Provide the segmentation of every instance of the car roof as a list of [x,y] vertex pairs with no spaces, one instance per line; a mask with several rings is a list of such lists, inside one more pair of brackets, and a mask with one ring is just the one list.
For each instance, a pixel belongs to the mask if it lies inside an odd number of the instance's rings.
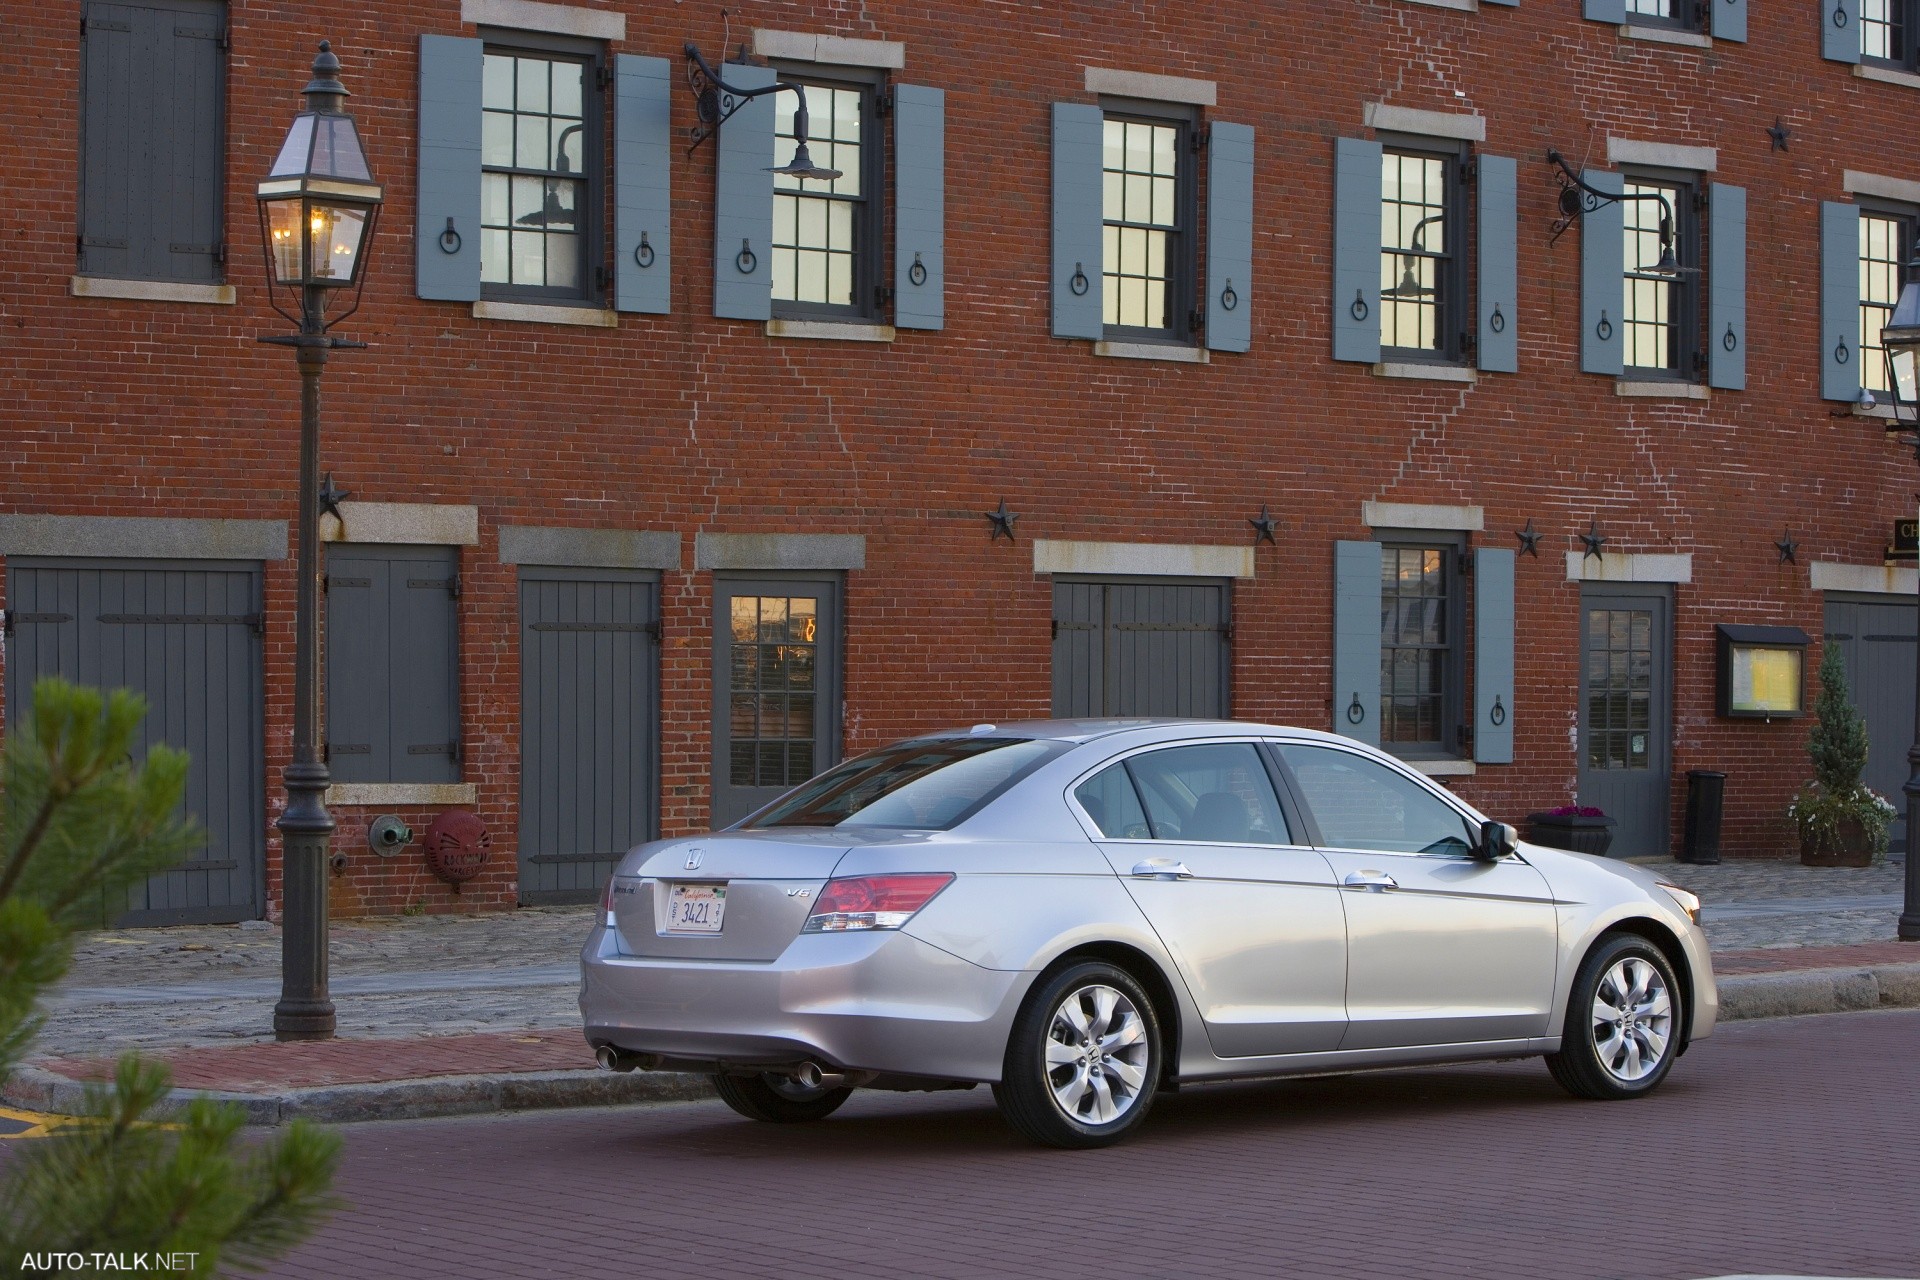
[[1266,723],[1178,717],[1144,717],[1136,718],[1094,718],[1033,720],[979,724],[963,728],[945,729],[915,736],[911,741],[991,736],[1063,741],[1080,744],[1125,733],[1154,729],[1175,730],[1195,736],[1279,735],[1329,741],[1353,741],[1324,731]]

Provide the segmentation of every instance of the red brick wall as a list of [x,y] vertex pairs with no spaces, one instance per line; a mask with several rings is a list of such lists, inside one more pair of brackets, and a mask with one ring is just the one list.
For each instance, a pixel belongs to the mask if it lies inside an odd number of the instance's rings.
[[[1728,769],[1727,852],[1787,854],[1786,800],[1804,776],[1804,725],[1725,722],[1712,714],[1714,622],[1823,623],[1805,561],[1874,563],[1915,478],[1874,422],[1831,418],[1817,394],[1818,201],[1840,198],[1843,168],[1920,177],[1920,143],[1904,128],[1916,91],[1863,81],[1819,57],[1816,5],[1754,5],[1750,42],[1700,50],[1627,40],[1560,0],[1460,13],[1391,0],[1324,5],[766,3],[741,9],[735,24],[905,41],[908,80],[948,92],[947,328],[878,345],[769,340],[760,325],[710,317],[712,146],[674,155],[674,311],[604,331],[474,320],[466,306],[413,298],[412,211],[417,36],[463,33],[456,0],[392,0],[374,7],[234,0],[227,225],[236,308],[72,299],[79,3],[51,0],[12,15],[0,151],[11,212],[0,257],[1,510],[293,519],[298,384],[289,354],[253,341],[285,327],[265,306],[251,190],[285,131],[317,39],[333,39],[370,156],[390,195],[364,308],[344,329],[373,346],[336,357],[327,376],[325,465],[362,500],[478,504],[482,542],[462,554],[463,703],[467,768],[498,851],[489,872],[457,896],[404,857],[376,860],[362,842],[368,812],[341,811],[340,847],[352,855],[336,901],[355,912],[504,905],[513,901],[518,701],[514,573],[495,553],[501,523],[661,529],[696,531],[864,533],[869,567],[847,581],[846,750],[929,726],[1048,713],[1050,584],[1032,573],[1030,538],[1240,543],[1263,502],[1283,526],[1235,594],[1234,711],[1242,717],[1327,726],[1333,540],[1365,537],[1364,500],[1483,505],[1489,526],[1475,546],[1507,546],[1528,518],[1545,534],[1540,559],[1520,559],[1516,765],[1484,767],[1458,790],[1503,818],[1574,796],[1578,599],[1561,557],[1596,518],[1615,552],[1692,553],[1695,579],[1676,594],[1675,841],[1686,768]],[[1216,117],[1258,129],[1253,351],[1198,366],[1106,360],[1048,334],[1049,103],[1083,100],[1087,64],[1218,80]],[[1362,135],[1366,101],[1486,115],[1488,153],[1520,157],[1521,371],[1461,386],[1386,381],[1328,357],[1332,138]],[[1719,178],[1750,194],[1748,389],[1698,403],[1621,400],[1609,379],[1577,372],[1578,231],[1548,245],[1556,189],[1543,152],[1604,162],[1607,133],[1719,148]],[[711,576],[686,570],[664,576],[661,813],[669,834],[706,821]],[[290,735],[291,566],[277,562],[267,574],[268,794],[276,795]],[[712,7],[618,0],[630,34],[617,50],[676,57],[684,40],[718,53],[721,27]],[[980,513],[1003,498],[1021,515],[1018,545],[990,542]],[[1771,542],[1791,525],[1804,563],[1778,567]],[[1794,132],[1790,153],[1770,153],[1765,128],[1778,114]]]

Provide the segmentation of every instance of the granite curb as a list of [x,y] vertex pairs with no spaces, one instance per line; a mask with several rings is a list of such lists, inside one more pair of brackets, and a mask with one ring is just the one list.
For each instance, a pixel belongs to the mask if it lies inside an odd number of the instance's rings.
[[[710,1083],[703,1076],[675,1073],[607,1073],[596,1069],[453,1076],[287,1089],[265,1094],[175,1089],[164,1109],[172,1115],[200,1096],[242,1107],[250,1125],[273,1126],[298,1118],[327,1123],[428,1118],[556,1108],[678,1102],[714,1097]],[[1888,1008],[1920,1007],[1920,962],[1732,975],[1718,980],[1721,1022]],[[43,1069],[22,1065],[0,1091],[0,1103],[32,1111],[63,1115],[82,1113],[86,1085]]]

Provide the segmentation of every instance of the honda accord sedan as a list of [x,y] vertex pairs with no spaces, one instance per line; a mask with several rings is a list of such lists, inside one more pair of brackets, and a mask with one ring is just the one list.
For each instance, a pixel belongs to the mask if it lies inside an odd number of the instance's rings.
[[1531,845],[1388,755],[1326,732],[1216,721],[1136,720],[987,724],[909,739],[840,764],[720,833],[640,845],[618,863],[582,958],[584,1034],[605,1068],[706,1072],[735,1112],[772,1123],[821,1120],[857,1089],[933,1090],[989,1084],[1007,1122],[1034,1141],[1068,1148],[1106,1145],[1142,1123],[1159,1092],[1208,1081],[1539,1055],[1559,1084],[1582,1099],[1633,1099],[1656,1088],[1691,1043],[1713,1029],[1718,1002],[1696,896],[1637,866]]

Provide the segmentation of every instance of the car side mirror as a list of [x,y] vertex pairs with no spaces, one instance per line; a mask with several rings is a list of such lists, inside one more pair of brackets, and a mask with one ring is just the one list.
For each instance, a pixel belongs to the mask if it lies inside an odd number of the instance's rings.
[[1488,820],[1481,825],[1479,843],[1474,855],[1480,860],[1491,862],[1516,852],[1519,837],[1517,829],[1509,824]]

